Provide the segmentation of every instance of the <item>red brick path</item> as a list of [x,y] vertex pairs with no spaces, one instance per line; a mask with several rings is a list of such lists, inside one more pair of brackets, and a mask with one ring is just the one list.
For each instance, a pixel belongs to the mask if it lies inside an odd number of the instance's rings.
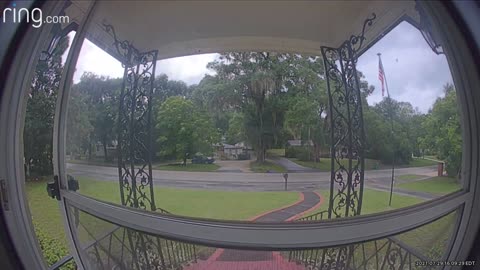
[[[251,251],[227,249],[217,249],[207,260],[201,261],[202,260],[183,269],[186,270],[305,270],[304,266],[298,265],[294,262],[290,262],[282,257],[279,252],[263,251]],[[301,193],[299,201],[294,204],[271,211],[269,211],[263,214],[250,219],[252,221],[268,216],[274,216],[286,209],[301,205],[305,206],[307,205],[311,207],[308,210],[295,213],[285,220],[290,221],[319,206],[323,200],[318,193],[314,193],[318,198],[318,200],[306,202],[305,199],[304,193]],[[309,198],[311,198],[313,194],[309,194]]]
[[187,270],[304,270],[305,268],[293,262],[289,262],[282,257],[279,252],[270,252],[272,257],[270,260],[260,261],[249,261],[250,258],[245,258],[248,260],[228,261],[218,261],[217,258],[225,251],[222,249],[218,249],[209,259],[205,261],[201,261],[184,269]]

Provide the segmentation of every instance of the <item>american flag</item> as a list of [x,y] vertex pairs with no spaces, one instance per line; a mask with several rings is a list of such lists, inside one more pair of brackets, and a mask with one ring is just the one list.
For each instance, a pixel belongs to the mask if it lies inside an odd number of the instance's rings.
[[380,57],[379,60],[379,72],[378,77],[381,83],[382,89],[382,97],[384,96],[385,86],[385,78],[383,66]]

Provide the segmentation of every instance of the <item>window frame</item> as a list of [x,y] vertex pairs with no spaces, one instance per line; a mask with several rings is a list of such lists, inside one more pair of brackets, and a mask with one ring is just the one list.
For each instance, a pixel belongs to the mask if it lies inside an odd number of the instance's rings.
[[[218,233],[219,228],[223,230],[222,239],[230,239],[230,243],[224,243],[226,247],[243,246],[258,248],[273,248],[277,249],[290,248],[322,247],[371,240],[398,233],[431,222],[457,208],[462,207],[456,232],[449,245],[448,260],[466,260],[480,224],[480,215],[472,215],[480,205],[480,185],[478,185],[480,165],[479,125],[480,119],[480,93],[473,90],[480,88],[480,68],[471,56],[473,53],[463,33],[457,28],[462,26],[454,20],[446,6],[440,2],[418,2],[425,10],[434,27],[433,31],[439,36],[448,60],[459,98],[463,136],[463,152],[462,177],[464,184],[461,191],[427,202],[402,209],[357,217],[306,224],[295,223],[289,224],[250,224],[239,222],[224,222],[171,216],[163,216],[101,202],[66,190],[65,155],[65,135],[66,103],[75,66],[88,23],[88,19],[81,24],[72,44],[61,81],[56,116],[54,135],[54,154],[55,174],[59,175],[62,189],[61,194],[63,199],[60,203],[70,244],[75,243],[67,219],[67,204],[71,204],[93,215],[114,223],[190,242],[219,245],[221,239],[215,239],[210,233]],[[0,147],[5,150],[0,156],[0,179],[5,179],[8,198],[8,209],[3,209],[8,228],[18,254],[27,269],[46,269],[42,254],[35,236],[25,194],[25,177],[23,169],[23,129],[26,101],[25,94],[28,88],[39,53],[47,39],[51,26],[45,24],[41,31],[29,28],[18,49],[7,79],[0,109]],[[47,2],[42,7],[43,11],[50,14],[56,14],[61,6],[58,2]],[[326,241],[319,238],[333,233],[340,227],[344,229],[341,233],[348,232],[341,239]],[[202,235],[192,238],[190,233],[178,235],[180,224],[184,229],[203,228]],[[290,233],[297,237],[302,237],[296,232],[301,228],[303,232],[309,231],[308,241],[297,243]],[[246,238],[244,233],[234,235],[244,231],[252,237],[252,232],[262,232],[255,236],[264,241],[253,246],[255,239]],[[146,226],[150,221],[159,223],[166,228],[161,230]],[[76,261],[81,262],[77,247],[73,245],[71,250]],[[85,18],[91,18],[91,11]]]

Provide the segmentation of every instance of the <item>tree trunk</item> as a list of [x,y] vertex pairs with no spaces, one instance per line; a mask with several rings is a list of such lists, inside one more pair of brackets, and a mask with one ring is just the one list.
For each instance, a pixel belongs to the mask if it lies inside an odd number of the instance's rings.
[[90,139],[88,149],[88,160],[91,160],[92,158],[92,144]]
[[107,141],[105,136],[102,141],[104,153],[104,161],[106,162],[108,161],[107,150]]
[[320,162],[320,148],[319,144],[314,142],[313,145],[314,151],[313,155],[314,153],[314,161],[316,162]]
[[27,177],[30,177],[31,163],[31,158],[26,158],[25,161],[25,173]]
[[258,150],[259,155],[257,155],[257,162],[262,163],[266,162],[265,161],[265,152],[266,152],[264,139],[263,122],[263,107],[261,102],[260,104],[257,108],[257,111],[260,117],[260,127],[259,146],[260,146]]
[[265,162],[265,150],[264,152],[263,147],[259,147],[261,148],[256,151],[257,154],[256,155],[257,160],[255,160],[259,163],[261,163]]

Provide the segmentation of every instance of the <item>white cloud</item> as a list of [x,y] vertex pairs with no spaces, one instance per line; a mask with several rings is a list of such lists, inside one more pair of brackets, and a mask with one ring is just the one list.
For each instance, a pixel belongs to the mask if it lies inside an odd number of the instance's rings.
[[170,79],[177,80],[181,80],[189,85],[193,84],[197,84],[206,74],[213,74],[214,72],[206,68],[207,64],[215,59],[219,54],[201,54],[203,55],[198,55],[179,57],[162,60],[157,62],[156,70],[156,74],[165,73]]
[[[217,56],[217,54],[205,54],[201,55],[198,55],[172,58],[158,61],[156,68],[156,76],[164,72],[171,80],[181,80],[185,82],[189,85],[198,83],[203,78],[205,74],[213,74],[213,71],[207,69],[206,67],[208,63],[214,60]],[[114,78],[118,78],[122,77],[124,72],[120,62],[86,39],[80,53],[74,76],[74,82],[77,83],[84,72],[92,72],[97,74]]]
[[122,77],[124,72],[120,62],[110,55],[99,48],[91,42],[89,40],[85,40],[82,46],[79,57],[77,63],[75,73],[73,79],[75,83],[79,81],[84,72],[92,72],[99,75],[106,76],[113,78],[118,78]]
[[[378,79],[378,60],[377,53],[382,53],[382,60],[391,96],[397,100],[410,102],[414,107],[418,107],[422,112],[426,112],[432,105],[437,97],[442,96],[442,90],[444,83],[453,82],[445,55],[436,55],[427,44],[419,31],[405,21],[389,33],[360,57],[357,66],[358,70],[363,72],[369,84],[374,85],[377,90],[367,99],[371,105],[382,100],[380,83]],[[156,74],[165,73],[171,80],[183,80],[189,85],[198,83],[205,74],[213,74],[213,71],[207,69],[206,65],[216,58],[219,54],[204,54],[162,60],[157,62]],[[114,78],[123,77],[123,69],[118,61],[87,40],[83,45],[73,81],[78,82],[82,74],[87,71]]]

